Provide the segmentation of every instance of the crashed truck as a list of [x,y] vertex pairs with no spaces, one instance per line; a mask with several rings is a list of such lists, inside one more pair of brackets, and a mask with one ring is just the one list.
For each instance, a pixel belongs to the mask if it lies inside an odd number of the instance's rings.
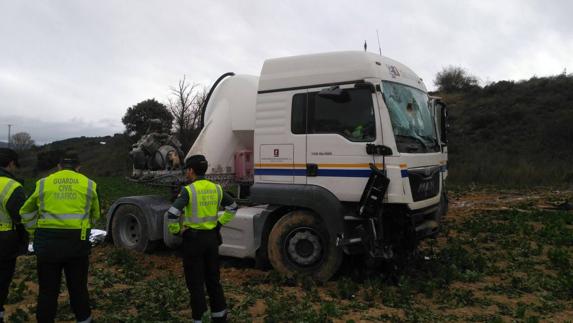
[[[446,179],[447,175],[447,109],[439,98],[429,96],[422,79],[409,68],[393,59],[367,52],[347,51],[269,59],[264,62],[260,76],[224,74],[213,84],[202,112],[202,130],[187,155],[204,154],[209,162],[208,177],[232,187],[241,205],[233,221],[222,228],[220,255],[255,259],[257,264],[268,265],[285,274],[309,274],[320,280],[328,280],[339,268],[344,256],[361,254],[368,260],[391,259],[414,250],[420,241],[437,234],[441,219],[447,211]],[[106,225],[116,246],[145,252],[162,240],[168,247],[177,247],[181,239],[168,233],[166,211],[172,202],[159,196],[133,196],[120,198],[109,208]]]

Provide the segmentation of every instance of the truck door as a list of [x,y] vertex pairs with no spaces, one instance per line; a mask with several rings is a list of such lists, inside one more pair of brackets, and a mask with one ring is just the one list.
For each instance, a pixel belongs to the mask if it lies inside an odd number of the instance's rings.
[[380,163],[373,156],[366,153],[366,144],[371,143],[381,144],[381,137],[380,118],[374,94],[374,88],[369,84],[358,84],[333,87],[320,90],[309,90],[307,94],[306,118],[307,150],[306,172],[307,184],[322,186],[330,191],[342,201],[359,201],[363,190],[370,174],[369,163]]
[[257,160],[255,171],[255,182],[273,183],[306,184],[306,138],[305,129],[306,89],[289,92],[276,92],[264,94],[259,94],[257,101],[255,140],[255,152]]

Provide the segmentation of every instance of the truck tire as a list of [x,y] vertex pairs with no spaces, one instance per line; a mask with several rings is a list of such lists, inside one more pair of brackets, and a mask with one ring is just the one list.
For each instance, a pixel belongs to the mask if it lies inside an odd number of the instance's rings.
[[149,233],[146,219],[141,209],[135,205],[123,204],[118,207],[114,214],[112,221],[112,235],[115,247],[123,248],[140,252],[147,252],[151,251],[153,245],[149,240]]
[[448,206],[449,202],[448,200],[447,193],[444,191],[441,196],[440,201],[439,207],[437,212],[438,222],[440,223],[441,221],[446,215],[448,211]]
[[296,210],[287,214],[277,221],[270,232],[268,240],[268,254],[271,265],[278,271],[286,275],[291,276],[298,273],[312,275],[316,280],[323,281],[329,280],[336,272],[341,264],[343,255],[341,250],[332,243],[329,243],[329,236],[325,227],[317,216],[311,212],[302,210]]
[[434,219],[439,225],[440,227],[438,231],[429,236],[431,238],[437,238],[441,229],[443,225],[443,220],[446,215],[448,211],[448,204],[449,204],[447,195],[446,191],[441,194],[439,205],[437,211],[435,212]]

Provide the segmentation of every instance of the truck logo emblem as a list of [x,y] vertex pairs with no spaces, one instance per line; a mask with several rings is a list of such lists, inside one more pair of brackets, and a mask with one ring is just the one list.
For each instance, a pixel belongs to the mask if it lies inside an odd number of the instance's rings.
[[434,191],[434,184],[432,181],[428,181],[426,182],[420,183],[419,187],[418,188],[418,193],[425,193],[425,192],[429,193]]
[[387,65],[390,75],[391,73],[392,78],[400,77],[400,73],[396,66],[391,65]]
[[274,149],[274,157],[279,157],[279,149]]

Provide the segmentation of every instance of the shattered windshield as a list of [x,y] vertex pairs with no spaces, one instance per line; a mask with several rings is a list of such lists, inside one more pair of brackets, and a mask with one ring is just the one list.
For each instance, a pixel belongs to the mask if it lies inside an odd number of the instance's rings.
[[427,94],[417,89],[401,84],[384,81],[382,83],[385,102],[388,108],[393,130],[396,140],[398,151],[406,153],[435,152],[439,150],[434,123],[428,105],[428,98]]

